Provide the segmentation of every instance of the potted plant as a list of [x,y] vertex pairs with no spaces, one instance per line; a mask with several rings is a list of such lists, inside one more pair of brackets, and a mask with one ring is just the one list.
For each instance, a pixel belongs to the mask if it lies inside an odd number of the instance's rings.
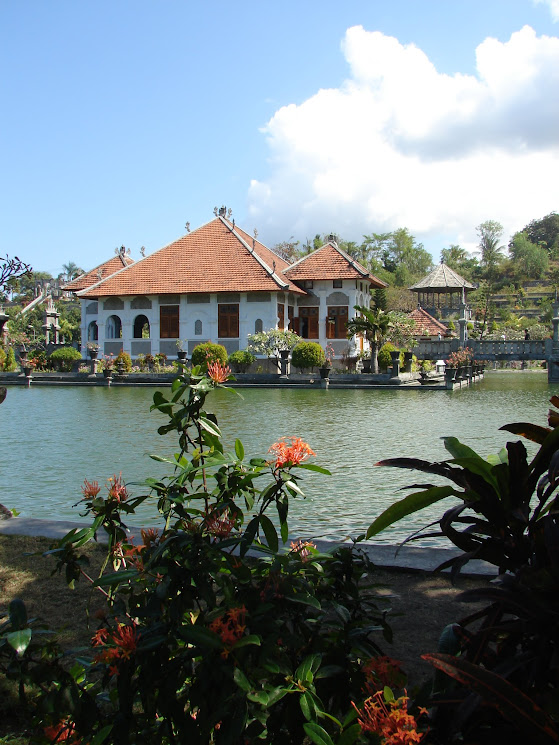
[[320,375],[323,380],[329,378],[332,366],[334,355],[334,350],[331,344],[327,344],[324,351],[324,361],[322,365],[319,369]]
[[176,343],[177,349],[177,356],[178,360],[183,361],[185,361],[187,357],[187,352],[184,348],[184,341],[180,339],[177,339]]
[[110,354],[103,357],[103,374],[105,378],[112,378],[114,370],[115,362],[113,355]]

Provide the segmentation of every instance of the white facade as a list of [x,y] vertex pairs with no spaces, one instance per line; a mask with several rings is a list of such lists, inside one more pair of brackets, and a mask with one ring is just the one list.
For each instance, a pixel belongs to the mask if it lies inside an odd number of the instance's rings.
[[[171,358],[177,357],[179,338],[189,355],[197,344],[210,341],[222,344],[229,353],[247,347],[247,335],[275,328],[291,328],[308,340],[318,342],[323,348],[328,344],[332,345],[336,357],[346,354],[353,355],[361,349],[361,340],[347,340],[340,324],[339,328],[328,318],[333,309],[351,319],[355,314],[354,305],[370,306],[369,282],[365,280],[346,279],[342,280],[315,280],[304,295],[276,292],[203,293],[177,295],[162,295],[101,297],[97,300],[81,298],[82,320],[82,352],[86,357],[87,341],[97,341],[102,355],[117,354],[123,350],[135,358],[140,354],[164,354]],[[238,308],[238,336],[220,336],[218,321],[220,304]],[[162,307],[170,308],[173,314],[178,307],[178,335],[168,336],[169,328],[161,331]],[[312,322],[311,327],[303,320],[311,312],[318,322]],[[334,326],[339,338],[330,338]],[[283,304],[283,323],[278,313]]]

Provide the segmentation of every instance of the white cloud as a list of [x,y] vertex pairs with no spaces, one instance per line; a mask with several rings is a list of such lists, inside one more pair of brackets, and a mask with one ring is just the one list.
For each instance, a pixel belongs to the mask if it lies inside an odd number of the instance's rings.
[[475,226],[486,219],[498,219],[509,233],[557,208],[557,180],[559,160],[559,37],[538,37],[528,25],[512,35],[507,43],[488,38],[476,48],[477,75],[441,75],[422,50],[413,45],[402,45],[397,39],[356,26],[347,30],[342,46],[351,74],[340,89],[321,90],[301,104],[280,108],[264,128],[270,150],[271,175],[264,181],[252,181],[249,193],[249,211],[270,244],[291,236],[302,239],[333,229],[346,238],[359,240],[364,233],[406,227],[436,253],[450,241],[462,240],[464,245],[475,239]]
[[535,4],[545,4],[549,6],[552,18],[554,22],[559,21],[559,0],[534,0]]

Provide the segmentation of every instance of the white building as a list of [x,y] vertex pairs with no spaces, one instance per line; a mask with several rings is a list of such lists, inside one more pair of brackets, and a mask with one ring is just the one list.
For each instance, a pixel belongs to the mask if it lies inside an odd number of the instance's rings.
[[195,346],[209,340],[222,344],[229,353],[246,347],[248,334],[273,328],[292,329],[304,338],[333,346],[336,356],[356,351],[358,344],[354,341],[352,350],[346,336],[346,323],[354,314],[353,305],[369,306],[370,289],[386,286],[338,247],[333,238],[325,245],[291,265],[226,218],[224,208],[216,219],[134,263],[124,252],[66,285],[82,300],[82,351],[85,356],[87,342],[96,340],[103,354],[118,354],[122,349],[131,355],[163,353],[169,357],[177,356],[179,338],[190,355]]

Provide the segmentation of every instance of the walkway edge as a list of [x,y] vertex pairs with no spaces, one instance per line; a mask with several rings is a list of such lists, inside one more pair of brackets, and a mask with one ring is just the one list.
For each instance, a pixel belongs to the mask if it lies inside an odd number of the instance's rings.
[[[378,567],[411,571],[432,572],[441,564],[451,558],[461,554],[459,550],[435,547],[405,546],[398,550],[398,546],[382,543],[362,542],[359,547],[364,550],[371,561]],[[44,537],[54,539],[60,539],[74,528],[79,529],[90,526],[88,522],[45,520],[30,518],[14,518],[0,521],[0,535],[15,535]],[[468,563],[462,572],[463,576],[496,576],[495,567],[483,561],[475,560]],[[317,539],[313,541],[321,551],[325,552],[340,544],[335,541]],[[130,533],[139,532],[140,527],[130,526]],[[100,542],[104,542],[101,531],[98,536]]]

